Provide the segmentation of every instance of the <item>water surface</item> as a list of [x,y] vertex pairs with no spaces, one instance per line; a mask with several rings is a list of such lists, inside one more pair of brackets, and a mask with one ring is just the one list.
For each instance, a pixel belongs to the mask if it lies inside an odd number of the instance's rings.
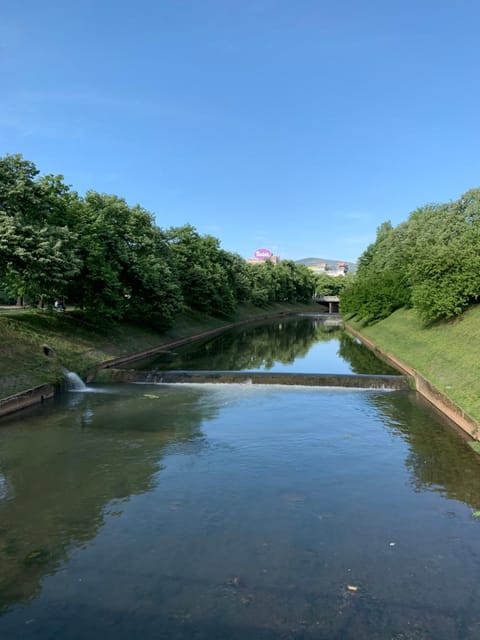
[[0,637],[11,640],[164,638],[183,639],[301,638],[470,640],[479,637],[480,553],[480,463],[465,441],[412,393],[243,385],[120,385],[101,389],[103,393],[73,393],[15,418],[0,421]]
[[224,370],[344,374],[356,373],[363,374],[392,374],[399,373],[377,358],[373,353],[357,340],[338,327],[330,326],[326,316],[296,316],[247,325],[189,344],[164,351],[153,357],[133,364],[136,369],[149,370]]

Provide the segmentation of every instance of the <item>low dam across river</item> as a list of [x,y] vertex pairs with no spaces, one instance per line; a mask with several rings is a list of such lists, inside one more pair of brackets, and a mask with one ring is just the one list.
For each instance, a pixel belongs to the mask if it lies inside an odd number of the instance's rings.
[[293,385],[327,387],[341,387],[370,389],[409,390],[408,377],[400,375],[343,374],[338,374],[267,372],[219,371],[151,371],[121,370],[110,370],[111,380],[115,382],[174,383],[227,383]]

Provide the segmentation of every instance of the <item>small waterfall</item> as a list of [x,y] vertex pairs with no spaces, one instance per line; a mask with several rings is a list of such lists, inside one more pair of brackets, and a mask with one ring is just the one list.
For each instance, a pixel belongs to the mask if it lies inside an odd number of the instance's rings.
[[64,370],[64,374],[67,379],[68,383],[68,389],[74,391],[80,391],[87,390],[87,387],[78,374],[72,371]]

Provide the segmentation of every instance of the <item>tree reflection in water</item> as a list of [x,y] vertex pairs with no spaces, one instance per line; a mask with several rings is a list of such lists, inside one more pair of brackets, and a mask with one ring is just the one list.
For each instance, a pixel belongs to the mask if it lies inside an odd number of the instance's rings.
[[180,443],[191,442],[197,449],[202,447],[201,421],[214,417],[215,407],[202,401],[203,394],[192,389],[187,393],[164,387],[135,387],[123,386],[121,392],[106,394],[73,394],[68,397],[74,402],[65,405],[65,398],[58,401],[55,410],[36,410],[23,414],[21,429],[14,417],[1,421],[0,438],[0,610],[12,602],[25,602],[37,593],[42,575],[54,573],[72,552],[94,537],[105,521],[105,507],[115,502],[120,512],[122,502],[133,496],[149,491],[159,479],[164,451]]
[[[137,632],[144,637],[209,638],[223,634],[233,637],[340,637],[344,638],[403,637],[406,627],[423,632],[420,637],[465,638],[476,623],[475,598],[479,573],[477,523],[468,508],[480,509],[479,459],[460,437],[412,392],[379,392],[248,385],[118,385],[101,393],[73,394],[1,423],[0,436],[0,595],[2,637],[57,638],[65,628],[76,637],[126,638]],[[207,351],[196,344],[198,358],[219,368],[297,358],[319,340],[334,341],[359,374],[379,361],[347,335],[309,320],[292,321],[222,336]],[[347,585],[358,586],[358,592],[348,591]],[[34,617],[36,626],[23,627]]]
[[386,424],[394,435],[403,439],[408,445],[408,452],[405,459],[405,465],[409,471],[411,484],[415,491],[428,490],[438,492],[444,497],[461,501],[475,510],[480,510],[480,457],[466,444],[467,436],[453,425],[448,419],[439,414],[424,400],[412,392],[395,394],[395,402],[388,395],[376,394],[369,395],[369,400],[382,415]]
[[[398,373],[377,358],[369,349],[347,334],[339,327],[327,325],[323,317],[294,317],[235,329],[211,338],[178,348],[173,352],[164,352],[155,357],[133,364],[134,368],[144,370],[202,370],[219,371],[242,370],[261,370],[270,371],[276,364],[289,365],[299,362],[295,370],[302,373],[301,361],[316,344],[331,342],[338,344],[338,357],[348,363],[353,373],[378,374]],[[318,366],[318,373],[333,373],[322,368],[325,364],[319,359]]]

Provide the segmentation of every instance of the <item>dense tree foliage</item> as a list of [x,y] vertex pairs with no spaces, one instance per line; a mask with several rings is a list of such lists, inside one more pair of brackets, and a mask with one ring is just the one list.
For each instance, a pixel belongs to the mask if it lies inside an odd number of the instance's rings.
[[82,309],[98,322],[111,319],[139,320],[162,329],[168,327],[179,310],[191,309],[221,317],[231,316],[239,304],[246,303],[262,306],[277,302],[309,302],[315,289],[314,275],[303,266],[289,261],[249,265],[239,256],[221,249],[219,240],[210,235],[202,236],[189,224],[164,230],[156,225],[153,216],[139,205],[131,206],[122,198],[90,191],[82,198],[63,183],[63,176],[40,176],[36,166],[19,155],[8,155],[0,159],[0,290],[2,296],[21,297],[48,307],[59,297]]
[[180,283],[182,294],[186,304],[192,308],[215,315],[228,316],[233,312],[236,306],[236,296],[235,285],[232,270],[234,266],[234,260],[229,261],[227,252],[223,251],[218,240],[211,235],[201,236],[190,224],[180,227],[172,228],[166,234],[173,257]]
[[112,318],[144,319],[158,325],[167,324],[181,306],[181,295],[172,258],[163,234],[154,224],[152,216],[138,205],[132,208],[122,199],[116,196],[88,192],[83,200],[78,219],[78,249],[82,262],[81,275],[70,285],[68,297],[85,310]]
[[475,189],[468,192],[457,201],[445,204],[427,205],[412,212],[407,220],[394,228],[388,221],[378,229],[376,239],[361,256],[357,273],[347,286],[341,296],[342,310],[360,317],[370,322],[386,317],[398,308],[411,306],[417,310],[426,323],[459,315],[470,304],[478,301],[480,294],[480,189]]
[[7,156],[0,161],[0,273],[3,289],[11,295],[22,297],[26,295],[40,302],[45,298],[58,296],[69,280],[77,275],[80,268],[80,261],[75,254],[76,235],[68,225],[68,213],[71,203],[76,200],[76,194],[70,194],[69,189],[62,182],[60,177],[48,176],[37,179],[38,171],[33,163],[26,161],[19,155]]
[[315,294],[318,296],[338,296],[344,289],[347,283],[352,276],[353,275],[333,277],[325,273],[315,274]]

